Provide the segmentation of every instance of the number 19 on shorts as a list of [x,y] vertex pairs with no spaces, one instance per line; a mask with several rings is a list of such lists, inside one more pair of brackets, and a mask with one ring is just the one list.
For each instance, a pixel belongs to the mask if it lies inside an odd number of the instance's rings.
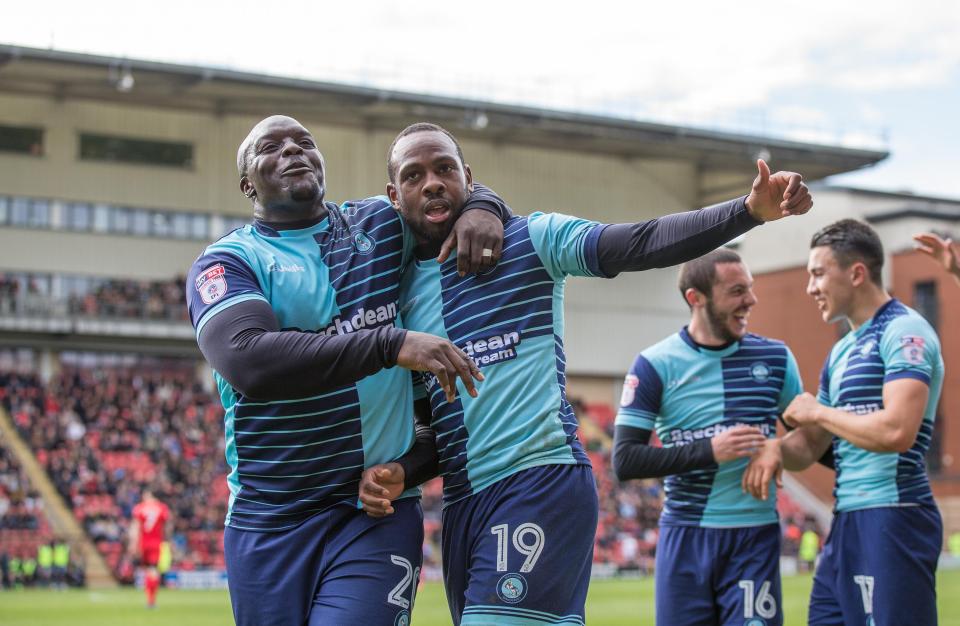
[[[512,543],[517,552],[526,557],[519,570],[522,573],[531,572],[541,555],[545,544],[545,535],[541,527],[533,523],[524,523],[517,526],[512,533]],[[508,572],[508,537],[510,537],[509,524],[501,524],[492,527],[490,531],[497,539],[497,551],[496,572]]]

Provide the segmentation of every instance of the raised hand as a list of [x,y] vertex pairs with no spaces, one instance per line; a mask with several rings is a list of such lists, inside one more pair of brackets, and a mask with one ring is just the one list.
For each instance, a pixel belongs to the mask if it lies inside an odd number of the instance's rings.
[[932,258],[948,272],[960,279],[960,253],[950,238],[944,239],[933,233],[921,233],[913,236],[913,239],[917,242],[916,249],[922,253]]
[[725,430],[711,439],[711,444],[715,461],[719,464],[740,458],[752,456],[766,441],[766,437],[756,427],[741,424]]
[[751,191],[746,201],[748,210],[755,219],[765,222],[773,221],[791,215],[801,215],[809,211],[813,204],[813,200],[809,191],[800,174],[793,172],[779,172],[772,174],[764,159],[757,160],[758,174],[753,183]]
[[364,470],[359,487],[359,497],[363,510],[372,517],[382,517],[395,513],[391,502],[400,497],[404,490],[405,473],[403,467],[397,462],[379,464]]
[[448,402],[453,402],[456,397],[456,378],[460,378],[470,396],[477,397],[478,393],[474,384],[474,379],[481,382],[484,378],[475,362],[449,341],[430,334],[413,331],[408,331],[397,358],[397,364],[407,369],[418,371],[428,371],[434,374],[445,393]]
[[437,261],[443,263],[448,258],[453,249],[457,248],[457,268],[460,276],[493,268],[500,259],[504,234],[503,224],[497,216],[485,210],[474,209],[464,212],[455,223],[452,230],[443,243]]

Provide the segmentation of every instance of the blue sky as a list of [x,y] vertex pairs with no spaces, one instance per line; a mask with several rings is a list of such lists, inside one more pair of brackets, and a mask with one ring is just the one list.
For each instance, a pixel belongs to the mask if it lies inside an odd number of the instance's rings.
[[836,183],[960,198],[960,157],[960,3],[953,0],[875,1],[861,4],[821,0],[728,3],[679,1],[658,4],[593,0],[587,3],[499,0],[476,3],[404,3],[368,0],[282,4],[243,0],[223,1],[169,0],[161,4],[108,0],[84,3],[38,0],[6,9],[0,25],[0,42],[236,69],[607,114],[639,119],[779,136],[852,146],[889,148],[892,156],[875,168],[834,178]]

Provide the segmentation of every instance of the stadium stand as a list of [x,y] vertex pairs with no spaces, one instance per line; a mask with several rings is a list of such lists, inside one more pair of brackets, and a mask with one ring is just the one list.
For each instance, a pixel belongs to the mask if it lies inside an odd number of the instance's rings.
[[[45,383],[37,369],[0,370],[0,401],[59,493],[109,566],[117,581],[133,582],[134,566],[125,556],[130,515],[142,489],[148,485],[172,510],[174,521],[172,543],[173,569],[223,569],[223,521],[228,497],[221,408],[217,398],[203,387],[196,360],[63,352]],[[657,542],[662,490],[660,480],[617,482],[611,467],[614,407],[606,404],[573,402],[581,423],[580,434],[593,464],[600,498],[600,517],[595,542],[595,564],[607,572],[621,574],[651,574]],[[37,501],[24,486],[23,478],[8,456],[0,456],[0,505],[3,546],[15,546],[17,554],[30,553],[53,538]],[[422,501],[425,514],[424,578],[440,578],[440,481],[425,484]],[[784,555],[795,555],[801,530],[809,526],[805,511],[785,493],[780,494],[780,508],[785,530]],[[118,292],[140,288],[160,294],[164,283],[148,285],[105,283],[97,287]],[[129,309],[115,308],[113,313],[137,315]]]
[[60,493],[121,582],[132,580],[133,566],[124,558],[130,513],[143,487],[149,485],[174,513],[173,556],[179,569],[223,568],[222,525],[227,499],[222,434],[222,409],[197,381],[193,362],[180,360],[133,367],[92,367],[66,357],[59,372],[45,385],[36,374],[0,373],[5,405],[21,435],[30,445]]

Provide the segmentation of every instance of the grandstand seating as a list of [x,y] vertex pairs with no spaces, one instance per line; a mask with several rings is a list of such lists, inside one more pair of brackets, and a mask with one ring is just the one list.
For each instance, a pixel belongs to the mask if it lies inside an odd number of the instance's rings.
[[[143,487],[148,486],[170,506],[174,519],[173,554],[175,567],[182,569],[223,568],[223,522],[228,494],[223,447],[222,411],[218,401],[197,382],[195,361],[159,361],[152,364],[127,367],[81,365],[77,362],[61,363],[59,371],[45,385],[36,374],[0,373],[0,399],[56,486],[119,580],[130,580],[134,570],[124,557],[129,517]],[[610,461],[615,410],[606,404],[575,405],[581,420],[580,435],[594,468],[600,500],[600,516],[595,542],[595,563],[608,563],[623,571],[652,571],[662,493],[661,483],[657,479],[620,484],[613,475]],[[425,525],[424,572],[440,572],[440,480],[426,484],[423,491]],[[48,538],[49,529],[41,521],[36,529],[14,531],[17,545],[28,546]],[[799,506],[781,493],[780,511],[793,526],[805,517]]]

